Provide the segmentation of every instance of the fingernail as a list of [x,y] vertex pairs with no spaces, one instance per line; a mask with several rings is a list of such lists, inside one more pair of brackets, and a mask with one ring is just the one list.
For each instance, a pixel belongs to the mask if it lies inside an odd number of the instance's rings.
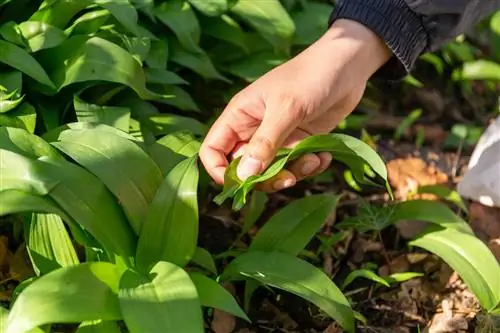
[[301,171],[301,174],[306,176],[311,174],[318,168],[319,164],[317,163],[306,162],[301,168],[300,173]]
[[246,157],[244,156],[241,160],[239,164],[238,163],[237,174],[238,178],[243,181],[247,179],[248,177],[256,175],[261,171],[262,162],[254,158],[250,157]]
[[278,191],[281,190],[291,187],[294,185],[294,180],[292,179],[287,178],[285,179],[278,180],[273,184],[273,188]]

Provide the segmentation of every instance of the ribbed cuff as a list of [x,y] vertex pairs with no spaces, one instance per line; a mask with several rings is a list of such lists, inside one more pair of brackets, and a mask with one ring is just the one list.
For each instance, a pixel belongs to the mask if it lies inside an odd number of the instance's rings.
[[409,73],[418,57],[426,50],[428,42],[428,37],[421,20],[418,15],[413,12],[403,0],[338,0],[329,20],[329,26],[336,20],[341,19],[347,19],[359,22],[371,30],[381,38],[388,46],[392,51],[395,56],[382,67],[374,76],[382,79],[391,80],[395,80],[400,79]]

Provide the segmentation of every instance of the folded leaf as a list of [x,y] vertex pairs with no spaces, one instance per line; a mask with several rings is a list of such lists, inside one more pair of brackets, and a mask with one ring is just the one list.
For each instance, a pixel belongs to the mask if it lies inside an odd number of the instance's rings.
[[100,319],[105,320],[118,320],[122,318],[118,296],[118,289],[121,273],[113,264],[101,262],[92,262],[58,269],[38,279],[23,290],[15,302],[9,315],[6,333],[21,333],[26,332],[38,326],[53,323],[78,323],[83,321]]
[[318,135],[309,137],[305,139],[292,149],[282,149],[277,155],[273,163],[260,175],[250,177],[243,182],[239,180],[236,174],[236,169],[239,162],[240,158],[233,160],[226,171],[223,191],[214,200],[216,203],[221,204],[230,197],[234,197],[233,202],[233,209],[238,210],[242,208],[246,202],[246,198],[249,192],[254,188],[256,184],[269,179],[276,175],[286,164],[286,163],[295,159],[306,153],[327,151],[332,153],[333,158],[347,165],[352,171],[355,178],[359,183],[375,184],[366,174],[374,173],[385,182],[387,190],[391,190],[387,182],[387,170],[383,161],[377,153],[368,145],[362,141],[350,136],[342,134],[328,134],[324,135]]
[[226,312],[250,322],[251,321],[235,300],[233,296],[223,287],[215,281],[199,273],[193,273],[189,276],[196,287],[200,301],[203,306],[218,309]]
[[290,292],[299,296],[313,303],[334,319],[348,332],[354,332],[354,314],[347,299],[333,282],[319,269],[310,264],[291,255],[279,252],[270,252],[250,251],[239,256],[228,265],[221,276],[221,280],[240,280],[246,278],[252,278],[264,284]]
[[19,28],[27,42],[30,50],[30,52],[36,52],[43,49],[48,48],[54,47],[62,43],[67,37],[65,33],[61,30],[46,23],[42,22],[31,21],[27,21],[19,24]]
[[75,95],[74,98],[74,107],[77,118],[79,122],[85,122],[100,123],[114,127],[125,132],[129,132],[130,109],[125,107],[102,106],[88,103],[85,102]]
[[138,235],[142,224],[148,214],[150,204],[161,181],[162,175],[160,170],[146,152],[133,142],[124,138],[102,130],[65,130],[59,136],[58,141],[52,144],[98,177],[111,191],[119,201],[134,230]]
[[11,43],[0,40],[0,63],[3,63],[16,69],[31,77],[41,83],[51,88],[55,88],[53,83],[45,71],[39,63],[29,54],[23,49]]
[[80,263],[69,235],[65,228],[64,223],[58,215],[41,213],[33,213],[25,231],[25,239],[29,255],[33,264],[33,267],[37,275],[45,274],[59,268],[72,266]]
[[199,47],[200,33],[200,27],[197,18],[188,1],[182,0],[169,0],[157,6],[155,10],[157,18],[174,32],[180,44],[187,50],[196,53],[204,51]]
[[481,306],[488,311],[492,311],[500,303],[500,267],[497,261],[489,249],[482,241],[471,234],[452,229],[443,229],[432,225],[428,230],[411,241],[408,245],[420,247],[437,255],[457,272],[477,298]]
[[199,174],[197,163],[197,155],[182,161],[172,169],[162,182],[151,204],[149,213],[141,229],[137,250],[136,263],[139,268],[146,271],[158,261],[167,261],[181,267],[187,264],[195,252],[198,236],[198,213],[197,190]]
[[124,321],[130,333],[156,333],[160,331],[169,332],[204,332],[203,321],[200,302],[196,288],[189,276],[182,268],[167,262],[158,262],[146,277],[130,270],[124,273],[120,282],[119,298]]
[[288,253],[295,256],[299,254],[311,240],[319,230],[331,212],[335,209],[339,196],[324,194],[318,194],[299,199],[286,206],[273,215],[259,231],[250,245],[249,251],[265,251],[263,252],[278,251]]

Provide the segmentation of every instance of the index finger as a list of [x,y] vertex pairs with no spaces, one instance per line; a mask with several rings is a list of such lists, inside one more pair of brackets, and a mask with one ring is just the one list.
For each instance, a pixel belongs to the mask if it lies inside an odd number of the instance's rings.
[[224,174],[226,169],[229,164],[227,156],[234,148],[238,142],[239,136],[227,121],[227,117],[223,113],[212,126],[204,140],[201,146],[199,156],[208,173],[217,184],[222,185],[224,182]]

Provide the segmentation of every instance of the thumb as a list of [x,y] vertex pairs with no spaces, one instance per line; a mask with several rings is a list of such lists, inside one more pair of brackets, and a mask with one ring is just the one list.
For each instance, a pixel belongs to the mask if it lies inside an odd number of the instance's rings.
[[259,174],[268,167],[274,158],[278,150],[283,144],[288,136],[294,131],[301,121],[300,113],[290,108],[285,108],[279,106],[273,107],[266,108],[263,119],[261,123],[247,145],[237,168],[237,175],[240,180],[245,180],[249,177]]

